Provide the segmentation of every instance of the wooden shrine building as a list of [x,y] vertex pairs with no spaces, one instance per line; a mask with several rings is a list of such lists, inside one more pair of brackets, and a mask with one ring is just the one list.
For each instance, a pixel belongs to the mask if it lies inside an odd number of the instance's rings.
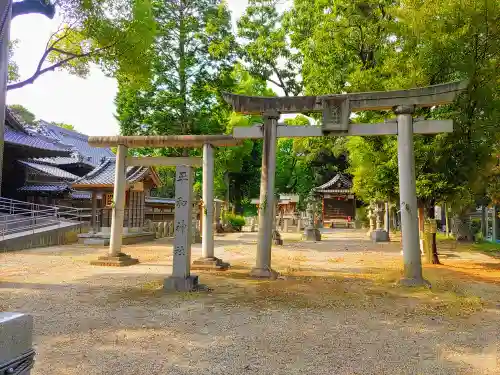
[[[114,202],[113,192],[114,186],[116,162],[115,158],[109,158],[104,161],[92,171],[84,176],[76,180],[72,184],[72,188],[77,191],[86,191],[91,197],[92,206],[91,221],[91,233],[82,237],[95,239],[91,243],[96,243],[97,239],[101,240],[105,244],[109,241],[112,213]],[[130,235],[129,237],[136,239],[143,236],[150,236],[155,234],[149,233],[143,233],[145,223],[146,211],[146,196],[149,196],[151,190],[160,185],[160,180],[154,168],[150,167],[131,166],[126,168],[126,179],[127,185],[123,229],[124,236]],[[135,242],[135,240],[127,243]]]
[[322,203],[322,218],[323,226],[332,228],[338,226],[342,226],[349,227],[354,224],[356,213],[356,198],[352,190],[352,180],[344,174],[338,173],[336,176],[326,183],[313,189],[314,194],[320,198]]

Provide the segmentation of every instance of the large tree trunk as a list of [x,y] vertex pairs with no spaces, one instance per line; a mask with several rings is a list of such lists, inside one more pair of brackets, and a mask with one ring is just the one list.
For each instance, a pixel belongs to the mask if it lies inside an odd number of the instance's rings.
[[[436,237],[436,233],[432,233],[432,264],[441,264],[438,255]],[[428,209],[428,213],[427,214],[429,218],[430,219],[434,219],[435,221],[435,200],[431,199]]]

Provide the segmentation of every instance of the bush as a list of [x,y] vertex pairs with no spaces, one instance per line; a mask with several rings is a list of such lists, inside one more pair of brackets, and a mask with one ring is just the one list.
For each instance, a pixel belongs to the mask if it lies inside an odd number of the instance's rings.
[[245,220],[243,216],[235,215],[236,214],[227,213],[224,218],[230,224],[233,229],[237,231],[241,231],[241,228],[246,224]]

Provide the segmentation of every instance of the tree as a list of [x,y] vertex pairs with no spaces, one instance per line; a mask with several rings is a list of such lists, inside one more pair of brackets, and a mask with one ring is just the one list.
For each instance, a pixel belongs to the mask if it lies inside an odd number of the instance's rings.
[[[409,88],[436,84],[461,79],[469,79],[470,89],[451,106],[419,110],[415,116],[429,119],[452,118],[456,129],[450,134],[431,136],[415,136],[415,147],[417,193],[420,203],[429,208],[428,212],[432,218],[434,202],[451,202],[459,215],[465,212],[480,192],[484,191],[486,171],[491,162],[491,154],[499,139],[495,128],[500,114],[498,77],[499,57],[497,18],[499,5],[495,2],[469,0],[464,2],[431,0],[426,2],[407,0],[396,2],[380,0],[352,2],[340,0],[331,2],[296,0],[290,15],[293,45],[304,53],[303,77],[307,93],[313,94]],[[368,200],[394,199],[398,192],[395,181],[397,176],[397,158],[395,137],[376,138],[350,138],[347,145],[356,191]],[[359,113],[356,121],[373,122],[394,116],[390,113]],[[440,262],[435,249],[435,262]]]
[[181,0],[168,2],[158,1],[153,3],[153,11],[157,26],[157,35],[153,49],[155,57],[152,68],[150,82],[146,89],[132,87],[128,81],[119,80],[119,92],[116,99],[117,107],[117,116],[123,134],[197,134],[220,133],[223,129],[223,119],[226,106],[219,98],[220,92],[228,83],[227,79],[233,59],[234,38],[230,28],[230,15],[224,2],[214,0],[192,1]]
[[287,38],[288,30],[281,14],[277,11],[278,0],[250,0],[244,14],[238,21],[238,34],[242,41],[240,55],[246,68],[254,75],[274,84],[282,90],[286,96],[299,95],[302,90],[302,84],[300,80],[299,71],[301,63],[301,55],[293,51]]
[[75,127],[73,125],[65,123],[57,122],[53,122],[52,120],[51,124],[68,130],[76,131]]
[[[250,206],[250,199],[259,197],[260,185],[260,174],[262,151],[262,141],[244,140],[241,146],[229,148],[219,148],[216,157],[215,179],[214,183],[216,196],[223,197],[234,203],[236,211],[240,213]],[[238,95],[275,96],[274,92],[268,88],[264,79],[252,76],[242,65],[236,64],[230,75],[230,79],[233,85],[230,90]],[[234,127],[249,126],[262,123],[263,119],[259,116],[243,115],[232,113],[225,129],[226,134],[232,133]]]
[[[45,50],[35,67],[33,74],[29,77],[21,79],[14,76],[16,82],[12,82],[7,86],[7,90],[17,89],[33,83],[41,75],[57,69],[64,69],[77,76],[84,77],[88,75],[91,64],[98,64],[105,73],[133,81],[137,84],[144,80],[149,70],[151,52],[150,47],[155,34],[155,28],[151,13],[151,3],[147,0],[135,1],[123,0],[118,2],[113,0],[93,1],[76,0],[57,3],[57,8],[64,21],[47,42]],[[54,15],[54,5],[47,5],[45,1],[31,0],[13,3],[13,16],[36,12],[43,13],[50,17]],[[11,69],[16,69],[14,64]]]
[[17,117],[21,119],[24,123],[32,125],[36,123],[36,118],[34,114],[26,108],[23,106],[19,104],[13,104],[9,106],[9,108]]

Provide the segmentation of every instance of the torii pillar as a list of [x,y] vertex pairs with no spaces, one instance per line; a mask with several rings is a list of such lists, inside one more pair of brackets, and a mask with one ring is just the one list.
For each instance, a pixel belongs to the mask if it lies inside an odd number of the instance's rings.
[[410,286],[425,285],[429,283],[424,280],[422,274],[421,255],[419,239],[415,168],[413,136],[413,114],[416,106],[410,105],[394,107],[394,111],[397,116],[398,138],[398,160],[401,218],[404,271],[404,276],[400,281],[401,285]]
[[226,270],[229,266],[229,264],[214,256],[214,230],[213,226],[214,216],[214,148],[212,144],[206,143],[203,146],[203,174],[202,178],[203,186],[202,190],[203,198],[202,243],[202,254],[201,258],[194,261],[191,268],[193,269],[212,270]]
[[278,274],[271,267],[271,252],[275,217],[274,216],[275,196],[274,192],[275,186],[276,156],[277,125],[280,115],[278,111],[268,111],[263,114],[264,119],[263,138],[263,147],[260,192],[259,217],[259,227],[257,248],[256,265],[251,271],[250,275],[257,278],[276,278]]

